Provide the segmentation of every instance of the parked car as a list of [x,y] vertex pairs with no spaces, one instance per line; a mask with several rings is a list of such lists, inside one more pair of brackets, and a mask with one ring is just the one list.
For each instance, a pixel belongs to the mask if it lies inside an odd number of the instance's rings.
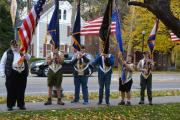
[[[32,62],[30,66],[30,70],[31,74],[35,74],[42,77],[46,77],[48,72],[48,66],[46,62],[46,60],[41,60],[33,62]],[[72,74],[73,72],[73,65],[70,63],[73,56],[73,53],[67,53],[69,54],[65,54],[64,58],[65,57],[64,63],[62,65],[62,73],[65,74]],[[90,57],[90,62],[91,64],[93,60],[94,62],[94,57],[90,54],[87,55]],[[96,71],[96,69],[93,69],[93,71]]]

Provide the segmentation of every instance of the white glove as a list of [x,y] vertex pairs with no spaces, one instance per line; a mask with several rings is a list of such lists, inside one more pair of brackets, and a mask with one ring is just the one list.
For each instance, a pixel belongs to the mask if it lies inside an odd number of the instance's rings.
[[0,76],[3,78],[7,77],[4,75],[6,74],[1,74]]

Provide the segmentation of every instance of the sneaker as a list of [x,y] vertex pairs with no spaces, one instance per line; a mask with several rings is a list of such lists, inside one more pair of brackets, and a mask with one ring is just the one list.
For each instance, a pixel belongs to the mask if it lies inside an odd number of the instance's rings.
[[144,104],[144,101],[140,101],[139,104]]
[[126,105],[129,106],[131,105],[131,102],[129,101],[127,101]]
[[110,105],[109,101],[108,103],[106,103],[107,106],[111,106]]
[[121,100],[122,101],[117,104],[119,105],[125,105],[125,101]]
[[96,103],[99,105],[100,105],[103,103],[101,102]]
[[86,102],[83,102],[83,105],[88,105],[90,103]]
[[153,105],[151,100],[149,103],[149,105]]
[[78,101],[74,100],[72,101],[70,102],[72,103],[78,103]]
[[7,109],[8,111],[12,111],[14,109],[12,107],[8,107]]
[[24,106],[18,108],[21,110],[26,110],[26,107]]

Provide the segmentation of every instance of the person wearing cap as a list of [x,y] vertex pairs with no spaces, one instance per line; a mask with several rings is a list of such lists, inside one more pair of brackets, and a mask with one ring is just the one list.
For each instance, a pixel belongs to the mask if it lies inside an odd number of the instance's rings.
[[[134,69],[134,64],[132,63],[133,57],[130,55],[128,55],[127,61],[123,60],[122,62],[123,66],[122,70],[123,68],[123,72],[125,72],[125,80],[122,80],[120,76],[119,81],[119,90],[121,93],[121,102],[117,104],[120,105],[126,105],[124,104],[129,105],[131,105],[131,101],[130,103],[131,97],[131,89],[133,82],[132,76]],[[127,97],[127,102],[125,102],[125,94]]]
[[98,67],[98,75],[99,91],[99,98],[98,105],[101,105],[103,101],[103,100],[104,86],[105,88],[105,101],[107,105],[110,105],[109,96],[110,98],[110,87],[111,81],[112,71],[112,67],[114,64],[114,56],[111,54],[106,54],[102,53],[100,54],[99,54],[93,62],[92,64],[93,66],[97,65]]
[[88,85],[87,87],[89,75],[91,74],[91,71],[89,67],[90,57],[91,56],[87,56],[89,55],[85,53],[85,46],[82,45],[80,51],[77,51],[74,55],[71,62],[74,67],[74,73],[73,71],[74,79],[74,83],[75,89],[74,100],[71,101],[71,103],[78,103],[80,98],[79,93],[80,95],[80,85],[82,85],[82,89],[83,99],[84,100],[83,105],[85,105],[89,104],[89,100]]
[[[19,52],[19,45],[18,45],[16,40],[11,40],[10,44],[10,48],[6,51],[4,53],[1,59],[0,68],[0,72],[1,76],[5,77],[6,81],[5,83],[7,91],[7,107],[9,111],[13,110],[13,108],[17,101],[17,107],[18,105],[19,109],[23,110],[27,109],[25,107],[25,103],[24,99],[25,95],[25,91],[27,82],[27,77],[29,72],[28,68],[28,64],[27,62],[30,58],[31,56],[28,54],[23,54]],[[22,62],[19,62],[19,61],[22,57],[25,58]]]
[[62,97],[61,93],[62,94],[61,90],[62,86],[61,88],[62,80],[62,74],[61,67],[62,69],[62,64],[64,61],[64,55],[63,53],[58,51],[58,49],[55,49],[54,52],[51,53],[47,58],[47,63],[49,68],[48,73],[47,81],[48,89],[48,98],[47,102],[44,103],[44,105],[51,105],[52,103],[52,92],[53,86],[55,86],[57,91],[57,104],[60,105],[64,105],[64,101],[63,103],[61,97]]
[[144,98],[145,90],[147,87],[147,93],[148,97],[149,105],[152,105],[152,75],[151,71],[153,67],[153,61],[154,60],[150,59],[150,53],[147,51],[146,50],[143,54],[144,58],[143,59],[139,61],[137,68],[141,71],[140,80],[140,88],[141,86],[140,95],[140,100],[139,104],[144,104]]

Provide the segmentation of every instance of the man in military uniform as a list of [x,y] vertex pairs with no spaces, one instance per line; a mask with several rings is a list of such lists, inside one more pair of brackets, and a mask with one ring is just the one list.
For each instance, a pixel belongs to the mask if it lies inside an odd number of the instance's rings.
[[137,68],[141,71],[140,79],[140,83],[141,89],[140,94],[141,98],[139,104],[144,104],[144,93],[147,86],[147,93],[148,97],[149,105],[152,105],[152,76],[151,71],[153,67],[153,61],[154,60],[150,59],[150,53],[147,51],[146,51],[142,54],[144,54],[144,58],[143,59],[139,61]]
[[27,109],[25,107],[24,96],[25,98],[25,92],[27,81],[28,71],[29,73],[27,61],[28,60],[30,59],[30,55],[26,53],[27,54],[21,54],[19,51],[19,45],[18,45],[16,40],[11,40],[10,44],[11,48],[6,51],[3,55],[1,60],[0,69],[1,76],[4,76],[6,79],[5,86],[6,84],[7,94],[7,106],[9,111],[13,110],[13,108],[17,101],[17,107],[18,105],[19,109],[23,110]]
[[86,53],[85,52],[85,47],[83,46],[81,46],[81,51],[76,53],[73,57],[72,59],[72,63],[74,67],[74,73],[73,71],[74,78],[75,92],[75,96],[73,101],[71,101],[71,103],[75,103],[79,102],[80,86],[81,84],[82,86],[82,90],[84,102],[82,103],[85,105],[89,104],[88,103],[88,87],[87,85],[88,81],[88,77],[91,72],[89,68],[89,65],[90,59]]
[[61,91],[62,77],[62,71],[61,73],[62,64],[64,61],[64,57],[63,53],[59,53],[57,49],[55,49],[55,50],[51,55],[47,57],[47,64],[49,65],[48,78],[47,77],[48,89],[49,89],[48,92],[48,98],[47,102],[43,103],[46,105],[51,105],[52,103],[52,90],[53,86],[55,86],[57,91],[57,95],[58,101],[57,99],[57,104],[62,105],[64,105],[64,102],[62,102],[61,97],[61,93],[60,89]]

